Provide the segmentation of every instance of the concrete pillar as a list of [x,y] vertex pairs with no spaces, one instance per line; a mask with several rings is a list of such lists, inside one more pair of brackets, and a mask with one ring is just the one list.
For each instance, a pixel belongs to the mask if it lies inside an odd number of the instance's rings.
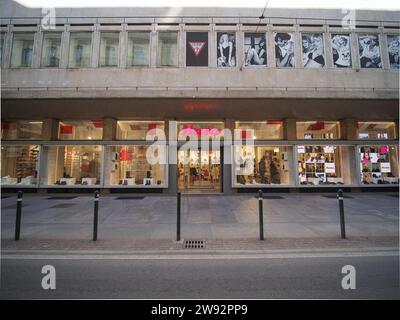
[[299,30],[299,25],[295,25],[295,30],[293,33],[294,37],[294,41],[295,61],[295,68],[303,68],[302,61],[302,51],[301,46],[302,42],[301,39],[301,34]]
[[331,33],[330,33],[326,31],[323,35],[324,36],[325,50],[325,64],[327,68],[332,68],[334,67],[333,64],[332,45],[331,40]]
[[380,32],[378,36],[379,36],[379,41],[381,53],[382,67],[384,69],[390,69],[390,65],[388,53],[387,38],[386,34],[383,34],[383,26],[379,27]]
[[211,31],[209,34],[209,50],[210,54],[209,55],[209,59],[210,63],[209,66],[215,68],[217,67],[217,35],[215,29],[215,24],[210,24]]
[[273,68],[276,66],[275,57],[275,46],[274,31],[273,33],[271,29],[273,25],[269,24],[267,26],[267,51],[267,66],[271,68]]
[[61,49],[60,64],[60,68],[66,68],[68,67],[69,59],[69,48],[70,36],[69,25],[65,25],[64,28],[64,32],[62,33],[61,42]]
[[116,135],[117,123],[116,119],[112,118],[106,118],[104,119],[103,132],[103,140],[109,141],[114,140],[116,139]]
[[59,120],[57,119],[48,118],[43,120],[42,129],[42,140],[50,141],[51,140],[57,140],[58,138],[58,136]]
[[244,54],[244,33],[245,32],[241,31],[242,27],[242,24],[238,24],[238,30],[236,33],[236,59],[237,59],[236,63],[236,67],[240,67],[239,68],[244,66],[245,59]]
[[177,142],[176,138],[177,126],[177,122],[171,119],[170,121],[166,121],[166,128],[167,132],[166,133],[168,137],[168,146],[167,144],[168,152],[168,189],[164,192],[172,195],[177,193],[177,184],[178,182],[177,177],[178,173],[177,164]]
[[350,42],[352,61],[352,67],[356,69],[359,69],[360,67],[359,56],[359,52],[357,34],[354,32],[353,31],[350,35]]
[[34,38],[33,56],[32,65],[33,68],[39,68],[41,63],[41,56],[43,37],[43,33],[41,29],[39,27],[39,30],[35,33]]
[[127,64],[127,60],[128,42],[128,34],[126,30],[126,28],[127,24],[122,24],[122,30],[119,34],[119,67],[122,68],[126,68]]
[[[223,175],[222,180],[222,186],[224,194],[232,194],[236,192],[236,190],[232,188],[232,145],[231,141],[227,140],[228,141],[224,141],[224,152],[223,156],[221,154],[221,161],[223,157],[223,163],[221,162],[221,166]],[[225,119],[225,128],[231,130],[232,134],[232,140],[234,136],[235,121],[232,119]]]
[[284,128],[283,133],[284,131],[284,135],[283,139],[286,140],[297,140],[296,127],[296,119],[285,119],[284,124]]
[[95,24],[94,26],[94,30],[92,34],[92,48],[91,63],[91,67],[93,68],[97,68],[99,65],[100,45],[100,39],[99,24]]
[[150,67],[156,67],[157,65],[157,47],[158,41],[157,24],[153,24],[152,27],[152,31],[150,34]]
[[346,140],[357,140],[357,134],[356,121],[355,119],[351,119],[345,118],[347,119],[342,119],[340,122],[340,127],[341,139]]
[[8,30],[6,34],[5,35],[5,39],[3,51],[3,61],[2,61],[4,69],[5,68],[9,68],[10,64],[11,56],[12,44],[13,32],[13,27],[12,25],[8,25]]
[[185,67],[186,63],[185,59],[186,47],[186,34],[184,30],[184,24],[181,24],[179,25],[180,29],[178,33],[178,44],[177,42],[178,50],[178,67],[182,68]]

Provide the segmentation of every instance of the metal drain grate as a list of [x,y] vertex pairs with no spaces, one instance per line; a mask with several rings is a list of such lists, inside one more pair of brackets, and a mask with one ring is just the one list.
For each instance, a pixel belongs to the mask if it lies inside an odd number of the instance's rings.
[[71,200],[76,198],[76,196],[55,196],[47,198],[47,200]]
[[62,204],[58,204],[51,207],[49,208],[68,208],[73,206],[77,204],[65,203],[60,203]]
[[183,246],[186,249],[200,249],[205,248],[205,240],[185,240]]
[[144,197],[138,196],[120,196],[114,199],[117,200],[140,200],[144,199]]

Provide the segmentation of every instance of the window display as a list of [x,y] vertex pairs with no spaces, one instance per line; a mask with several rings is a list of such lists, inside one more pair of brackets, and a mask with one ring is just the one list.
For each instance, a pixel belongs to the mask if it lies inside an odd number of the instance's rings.
[[100,50],[99,67],[114,67],[118,66],[119,56],[119,33],[115,32],[102,32],[100,40]]
[[34,34],[33,32],[29,33],[14,33],[13,39],[11,59],[11,67],[31,67],[32,65],[33,56]]
[[101,161],[102,153],[102,146],[74,146],[49,146],[44,148],[44,158],[47,159],[47,164],[42,170],[44,171],[42,175],[43,179],[42,184],[47,185],[72,186],[88,186],[100,184]]
[[255,122],[250,122],[236,121],[236,129],[242,129],[240,130],[235,130],[235,140],[245,139],[266,140],[276,140],[283,139],[283,121],[273,121],[267,120],[269,121]]
[[127,62],[127,66],[149,66],[150,62],[150,32],[128,32],[128,41]]
[[59,126],[59,140],[101,140],[103,135],[103,120],[79,120],[75,121],[60,121]]
[[395,128],[395,122],[366,122],[356,121],[356,126],[358,139],[384,140],[387,139],[396,139]]
[[233,166],[234,174],[234,185],[239,186],[247,185],[251,186],[264,185],[288,185],[293,183],[291,180],[290,171],[292,160],[292,149],[288,146],[256,146],[252,147],[246,146],[235,146],[234,162]]
[[82,67],[90,67],[91,52],[92,46],[91,47],[92,41],[92,32],[72,32],[70,35],[69,61],[69,67],[73,68]]
[[[144,187],[166,187],[166,179],[167,165],[162,163],[162,161],[154,164],[150,164],[146,157],[149,146],[127,145],[125,146],[111,146],[107,147],[107,158],[105,174],[106,172],[106,183],[115,186],[127,186],[133,187],[137,186]],[[166,152],[165,146],[163,152]]]
[[337,121],[298,121],[296,123],[297,139],[303,140],[304,139],[340,139],[339,122]]
[[365,146],[359,147],[360,158],[361,180],[361,184],[399,184],[398,171],[398,156],[396,147],[392,146],[387,146]]
[[41,62],[41,67],[59,67],[60,58],[61,52],[61,33],[57,32],[58,33],[45,33],[43,36],[43,42]]
[[37,183],[38,166],[39,146],[35,145],[25,145],[21,146],[1,146],[1,185],[33,185]]
[[326,145],[324,146],[297,146],[297,158],[299,183],[302,185],[334,185],[351,184],[351,172],[350,163],[351,147]]
[[1,121],[1,139],[6,140],[40,140],[42,137],[42,121],[15,120],[17,121]]
[[198,122],[194,123],[190,122],[178,122],[178,140],[187,140],[187,137],[192,137],[196,136],[199,141],[205,137],[206,139],[213,138],[221,138],[221,132],[224,128],[224,122]]
[[164,121],[117,121],[117,140],[146,140],[146,134],[150,137],[157,137],[162,140],[162,136],[158,137],[155,128],[163,131],[165,130]]

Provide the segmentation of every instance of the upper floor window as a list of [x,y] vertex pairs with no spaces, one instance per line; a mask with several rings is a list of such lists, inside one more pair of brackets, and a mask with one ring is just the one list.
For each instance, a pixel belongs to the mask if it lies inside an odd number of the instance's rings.
[[41,67],[59,67],[60,62],[61,46],[61,33],[45,33],[43,39],[43,43],[41,63]]
[[235,130],[235,140],[246,139],[264,140],[268,140],[283,139],[283,121],[273,121],[267,120],[269,121],[253,122],[245,122],[241,121],[236,122],[236,128],[241,130]]
[[331,34],[331,40],[332,52],[334,67],[337,68],[351,68],[352,64],[351,58],[350,35],[348,34]]
[[276,67],[286,67],[291,68],[295,66],[294,47],[294,37],[293,33],[274,33],[275,47],[275,51]]
[[1,138],[5,140],[37,140],[41,139],[42,133],[42,121],[35,121],[19,120],[14,121],[1,121]]
[[236,40],[235,33],[226,33],[222,32],[217,34],[217,67],[236,67]]
[[340,139],[339,121],[298,121],[296,123],[297,139]]
[[322,33],[312,33],[314,34],[306,33],[302,33],[302,63],[304,68],[321,68],[325,66],[324,49],[324,41]]
[[158,63],[157,64],[158,66],[177,67],[178,65],[178,32],[160,32],[158,42],[158,55],[157,59]]
[[395,122],[366,122],[356,121],[357,135],[358,139],[370,139],[374,140],[389,139],[396,139],[395,128]]
[[[117,121],[117,139],[122,140],[145,140],[146,137],[152,139],[158,137],[158,139],[162,139],[165,135],[164,128],[164,121],[131,121]],[[156,129],[163,131],[162,135],[158,136],[158,133]]]
[[70,34],[69,64],[69,67],[90,67],[91,48],[92,38],[92,32],[74,32]]
[[117,67],[119,58],[119,33],[115,32],[107,32],[101,33],[100,46],[100,56],[99,63],[100,67]]
[[361,68],[382,68],[381,53],[380,51],[379,38],[378,34],[359,34],[358,37],[360,62]]
[[387,41],[389,60],[390,68],[393,69],[399,69],[400,65],[400,57],[399,59],[400,51],[400,35],[387,35]]
[[128,32],[128,41],[127,62],[127,66],[149,66],[150,62],[150,32]]
[[31,67],[32,65],[33,55],[34,35],[33,31],[29,33],[14,33],[13,40],[11,59],[11,67]]
[[244,40],[245,62],[245,66],[267,66],[267,61],[266,40],[265,33],[244,33]]
[[101,140],[103,135],[103,120],[78,120],[74,121],[60,121],[59,128],[59,140]]

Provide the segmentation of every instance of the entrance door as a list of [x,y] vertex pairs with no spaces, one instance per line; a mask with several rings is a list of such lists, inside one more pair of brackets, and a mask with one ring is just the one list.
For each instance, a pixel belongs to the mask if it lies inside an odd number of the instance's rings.
[[196,150],[178,151],[178,190],[198,190],[217,191],[221,191],[221,170],[220,151],[203,151],[200,149]]

